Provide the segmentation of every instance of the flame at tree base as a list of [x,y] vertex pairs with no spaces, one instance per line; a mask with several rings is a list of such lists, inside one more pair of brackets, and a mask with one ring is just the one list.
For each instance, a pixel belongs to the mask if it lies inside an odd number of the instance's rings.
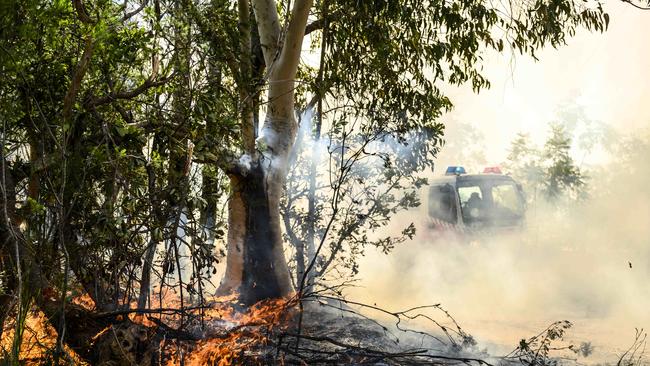
[[206,311],[202,320],[204,338],[196,342],[186,341],[173,342],[166,347],[167,351],[171,356],[166,365],[178,365],[182,363],[186,365],[217,365],[222,366],[242,364],[265,364],[271,347],[270,342],[278,332],[282,332],[292,325],[298,302],[294,297],[285,299],[264,300],[252,306],[242,313],[234,310],[235,305],[231,302],[221,302],[216,306]]

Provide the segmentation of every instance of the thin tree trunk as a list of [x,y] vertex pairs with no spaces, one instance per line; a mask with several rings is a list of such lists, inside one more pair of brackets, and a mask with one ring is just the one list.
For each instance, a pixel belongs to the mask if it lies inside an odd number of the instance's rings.
[[252,45],[251,22],[251,12],[249,4],[249,0],[239,0],[238,3],[240,42],[240,51],[241,55],[240,68],[240,81],[239,86],[240,96],[241,124],[242,138],[244,150],[252,159],[255,159],[255,125],[253,111],[253,100],[254,102],[252,79]]
[[[323,79],[325,68],[325,60],[327,41],[328,24],[327,20],[323,28],[323,33],[321,43],[321,50],[318,75],[317,79],[318,87],[318,93],[316,123],[313,133],[312,157],[309,169],[309,184],[308,199],[307,230],[306,257],[309,262],[313,261],[316,254],[315,241],[316,213],[316,185],[317,169],[316,158],[318,154],[317,148],[321,135],[323,112],[323,91],[324,87],[323,83]],[[300,289],[298,290],[309,292],[313,283],[314,275],[313,271],[306,274],[306,289]],[[323,18],[327,19],[328,13],[327,0],[323,1]],[[301,282],[304,274],[299,279]]]
[[151,272],[158,243],[162,239],[164,230],[165,219],[160,208],[160,204],[155,193],[155,173],[151,164],[147,164],[149,200],[151,205],[151,217],[155,228],[151,230],[149,243],[145,252],[145,256],[143,264],[138,301],[138,308],[142,309],[146,308],[150,293],[151,285]]
[[[150,229],[150,237],[144,260],[141,274],[140,285],[137,308],[142,309],[146,308],[150,296],[151,288],[151,273],[158,243],[164,237],[164,217],[159,198],[156,194],[156,180],[154,168],[152,164],[148,163],[146,168],[148,179],[148,184],[149,202],[151,206],[151,210],[150,214],[153,220],[155,233]],[[158,26],[161,18],[159,0],[154,1],[155,22]],[[161,151],[155,147],[160,147],[160,134],[156,133],[153,139],[154,151]],[[157,44],[157,30],[154,34],[154,44]],[[159,95],[156,93],[156,103],[160,105]],[[162,115],[158,109],[158,118],[162,120]],[[158,56],[154,55],[152,60],[156,60]],[[155,63],[152,63],[152,68],[155,68]]]

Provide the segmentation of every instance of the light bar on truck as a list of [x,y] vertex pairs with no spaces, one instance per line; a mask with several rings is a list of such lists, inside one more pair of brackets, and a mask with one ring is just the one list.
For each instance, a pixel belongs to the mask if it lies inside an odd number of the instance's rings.
[[484,168],[483,173],[486,174],[502,174],[502,173],[501,169],[497,166],[491,166],[493,167],[488,167]]
[[466,171],[464,167],[462,166],[449,166],[446,171],[445,175],[455,175],[466,174]]

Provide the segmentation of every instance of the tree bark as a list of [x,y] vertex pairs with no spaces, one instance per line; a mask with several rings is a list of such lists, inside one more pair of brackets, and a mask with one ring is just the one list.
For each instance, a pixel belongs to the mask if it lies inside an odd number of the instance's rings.
[[263,299],[274,298],[288,295],[291,290],[291,286],[287,264],[284,256],[279,219],[279,209],[276,202],[272,201],[269,191],[269,187],[264,169],[258,165],[244,176],[231,176],[231,183],[232,191],[229,208],[228,252],[226,273],[220,289],[221,292],[237,292],[241,303],[245,305],[251,305]]

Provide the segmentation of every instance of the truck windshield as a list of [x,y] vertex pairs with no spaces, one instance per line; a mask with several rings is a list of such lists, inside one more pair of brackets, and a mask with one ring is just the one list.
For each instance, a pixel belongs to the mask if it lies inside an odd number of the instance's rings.
[[463,221],[469,224],[513,225],[523,217],[523,201],[520,193],[517,187],[513,182],[501,181],[491,181],[487,180],[478,182],[459,182],[457,187]]

